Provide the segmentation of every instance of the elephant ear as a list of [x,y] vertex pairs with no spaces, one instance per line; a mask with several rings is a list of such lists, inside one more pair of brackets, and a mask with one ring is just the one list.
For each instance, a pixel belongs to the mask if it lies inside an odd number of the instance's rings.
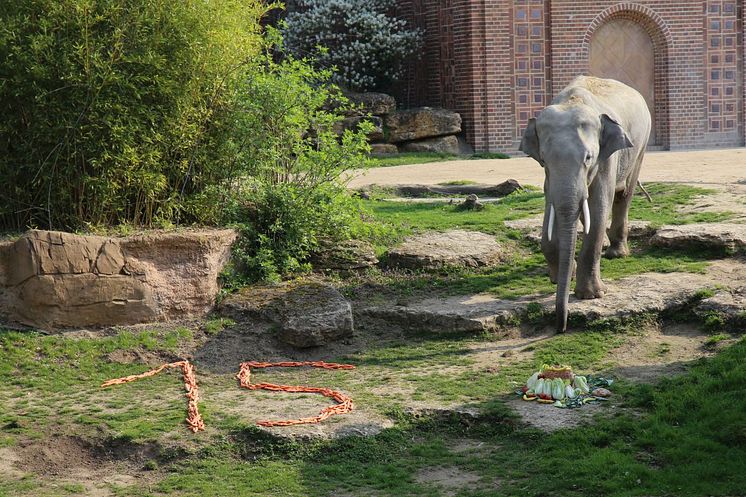
[[536,130],[536,118],[530,118],[524,133],[518,150],[523,152],[537,161],[543,167],[539,152],[539,142]]
[[632,147],[633,145],[626,132],[619,123],[606,114],[601,114],[601,120],[603,128],[600,143],[599,160],[606,160],[615,152],[622,149]]

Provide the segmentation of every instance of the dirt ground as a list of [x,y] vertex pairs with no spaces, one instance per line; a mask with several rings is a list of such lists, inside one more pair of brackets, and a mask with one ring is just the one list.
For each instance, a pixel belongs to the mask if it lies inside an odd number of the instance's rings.
[[[354,189],[369,185],[424,184],[431,185],[458,180],[469,180],[485,184],[497,184],[509,178],[515,179],[523,185],[543,186],[544,170],[532,159],[525,157],[516,157],[509,159],[471,160],[458,160],[372,169],[365,173],[355,172],[349,186]],[[713,149],[709,150],[648,152],[641,171],[641,182],[675,182],[699,184],[746,184],[746,147],[735,149]]]

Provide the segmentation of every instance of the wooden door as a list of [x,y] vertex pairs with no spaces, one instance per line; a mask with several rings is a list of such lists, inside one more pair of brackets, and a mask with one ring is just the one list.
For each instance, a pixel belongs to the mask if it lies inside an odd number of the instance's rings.
[[[634,21],[626,19],[617,19],[608,22],[597,29],[591,41],[590,58],[590,75],[598,77],[614,79],[633,87],[642,94],[647,103],[654,123],[655,121],[654,45],[651,38],[644,28]],[[656,144],[655,127],[653,123],[649,144]]]

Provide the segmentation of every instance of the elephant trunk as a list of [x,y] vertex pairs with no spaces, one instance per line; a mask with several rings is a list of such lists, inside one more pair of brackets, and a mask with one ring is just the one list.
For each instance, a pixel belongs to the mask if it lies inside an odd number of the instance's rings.
[[577,236],[577,222],[580,212],[580,204],[566,205],[557,209],[557,231],[556,235],[558,243],[558,264],[556,304],[557,331],[565,331],[567,327],[569,295]]

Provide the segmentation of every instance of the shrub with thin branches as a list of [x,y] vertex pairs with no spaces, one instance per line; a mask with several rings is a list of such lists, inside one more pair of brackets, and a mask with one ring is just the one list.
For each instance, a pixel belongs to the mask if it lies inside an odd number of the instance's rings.
[[294,6],[285,19],[284,35],[287,48],[298,57],[313,54],[319,64],[329,67],[335,67],[334,81],[353,90],[384,90],[402,76],[404,61],[414,53],[419,43],[420,33],[414,29],[410,29],[405,21],[389,15],[395,4],[394,0],[295,0]]

